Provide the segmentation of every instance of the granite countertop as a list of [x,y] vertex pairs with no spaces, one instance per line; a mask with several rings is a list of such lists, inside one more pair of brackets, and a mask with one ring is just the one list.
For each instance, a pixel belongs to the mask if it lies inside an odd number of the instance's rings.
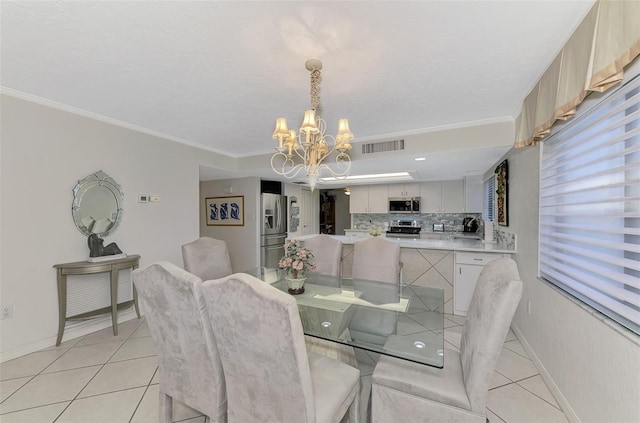
[[[386,237],[387,240],[399,243],[402,248],[429,249],[479,252],[502,253],[512,254],[517,252],[515,249],[503,244],[475,240],[459,239],[435,240],[429,240],[398,238]],[[331,237],[339,240],[344,244],[351,245],[358,241],[369,238],[369,235],[330,235]],[[304,240],[316,236],[317,234],[305,235],[295,237],[295,239]]]

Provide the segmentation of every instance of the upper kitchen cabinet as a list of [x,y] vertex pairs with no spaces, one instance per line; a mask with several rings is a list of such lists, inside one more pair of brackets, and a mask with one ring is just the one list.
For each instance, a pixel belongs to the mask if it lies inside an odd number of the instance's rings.
[[450,181],[432,181],[420,183],[421,213],[459,213],[464,212],[464,187],[463,180],[452,180]]
[[388,213],[388,194],[387,185],[372,185],[368,186],[351,186],[351,193],[349,201],[350,205],[349,209],[351,214],[358,213]]
[[442,206],[442,185],[441,181],[420,182],[421,213],[439,213]]
[[415,197],[420,197],[420,184],[416,183],[408,183],[406,184],[392,184],[388,185],[388,197],[392,198],[394,197],[398,198]]
[[452,180],[448,181],[442,181],[442,213],[460,213],[465,212],[464,205],[464,187],[463,180]]
[[464,180],[465,206],[465,212],[470,213],[482,213],[483,209],[483,182],[481,176],[466,176]]

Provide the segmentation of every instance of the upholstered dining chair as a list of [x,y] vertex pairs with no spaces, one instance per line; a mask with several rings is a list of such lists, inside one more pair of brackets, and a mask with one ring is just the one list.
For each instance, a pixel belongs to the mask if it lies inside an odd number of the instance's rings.
[[224,371],[228,404],[228,423],[274,422],[309,423],[339,422],[348,411],[350,422],[357,422],[358,414],[360,371],[338,361],[306,351],[302,326],[295,298],[248,274],[234,274],[223,279],[207,281],[200,287],[211,319]]
[[444,353],[444,369],[438,369],[382,356],[378,362],[372,376],[372,423],[380,423],[401,420],[415,422],[469,422],[486,423],[485,403],[491,376],[493,372],[514,314],[520,300],[523,288],[515,262],[508,258],[501,258],[487,264],[479,276],[472,298],[462,333],[460,352],[448,349]]
[[342,242],[325,234],[321,234],[305,240],[303,245],[313,253],[316,265],[316,273],[334,276],[340,276],[341,272],[341,264]]
[[[378,237],[374,237],[354,243],[352,273],[354,289],[362,292],[361,299],[377,303],[394,302],[399,301],[400,279],[400,244]],[[396,332],[397,324],[397,313],[392,311],[372,310],[361,308],[355,311],[349,327],[352,339],[369,343],[384,345],[388,336]],[[362,279],[385,282],[374,290],[370,287],[361,288],[357,279]]]
[[[325,234],[321,234],[305,240],[304,241],[304,247],[308,248],[313,254],[316,265],[315,273],[337,277],[341,276],[341,266],[342,242]],[[308,351],[322,354],[328,357],[336,359],[357,368],[357,361],[353,347],[309,336],[305,336],[305,342]],[[332,279],[334,287],[340,287],[340,279]],[[328,285],[329,279],[321,281]]]
[[133,280],[139,296],[142,300],[148,327],[155,345],[159,364],[160,388],[160,418],[163,423],[172,423],[172,403],[175,399],[205,414],[212,423],[226,423],[226,397],[222,367],[212,331],[210,321],[196,287],[203,283],[200,278],[168,262],[158,262],[144,269],[138,269],[133,272]]
[[201,237],[198,239],[182,246],[182,252],[185,270],[199,277],[203,280],[217,279],[232,274],[232,269],[231,262],[226,242],[225,241],[207,237]]

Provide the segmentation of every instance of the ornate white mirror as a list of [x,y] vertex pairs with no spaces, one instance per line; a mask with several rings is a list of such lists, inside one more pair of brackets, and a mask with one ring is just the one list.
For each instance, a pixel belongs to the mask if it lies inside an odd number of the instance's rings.
[[108,175],[100,170],[79,181],[73,190],[74,196],[72,207],[73,219],[77,228],[84,234],[88,236],[94,233],[100,237],[105,236],[114,231],[122,219],[124,195],[119,184]]

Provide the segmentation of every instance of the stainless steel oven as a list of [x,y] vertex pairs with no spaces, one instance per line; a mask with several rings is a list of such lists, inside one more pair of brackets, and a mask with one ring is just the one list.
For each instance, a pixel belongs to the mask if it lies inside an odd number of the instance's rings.
[[422,223],[418,221],[398,220],[392,220],[386,235],[389,238],[417,239],[420,239],[420,234]]

